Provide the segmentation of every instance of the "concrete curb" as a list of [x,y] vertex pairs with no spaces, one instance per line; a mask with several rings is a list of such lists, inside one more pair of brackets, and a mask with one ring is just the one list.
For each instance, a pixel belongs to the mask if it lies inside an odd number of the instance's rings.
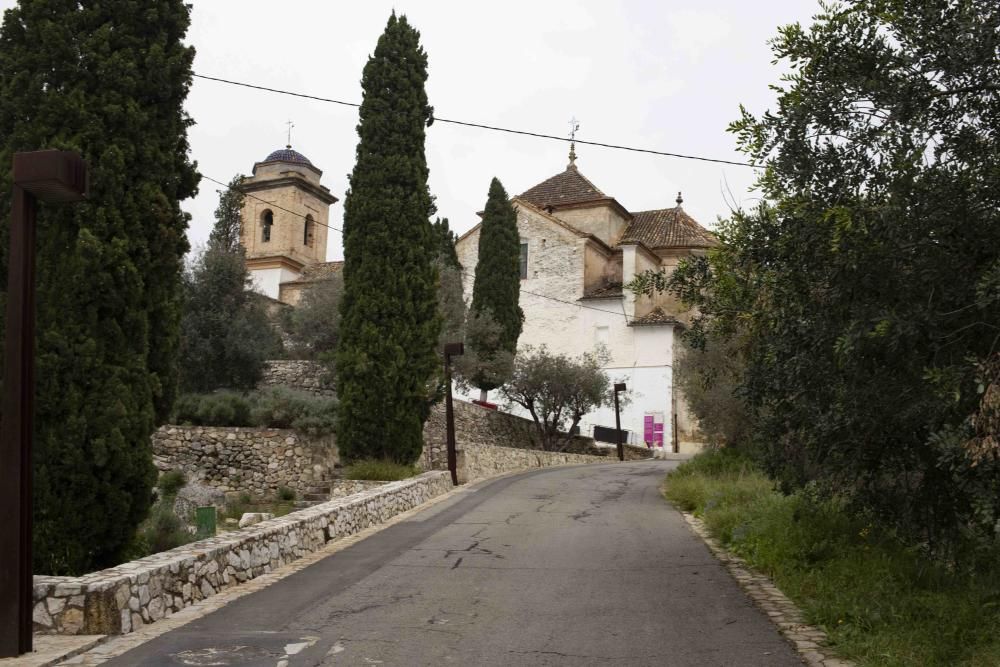
[[711,536],[703,521],[688,512],[680,512],[694,533],[702,539],[712,553],[727,569],[753,603],[764,612],[782,635],[796,650],[808,667],[854,667],[854,663],[835,656],[823,645],[829,638],[822,629],[806,624],[801,610],[774,585],[770,578],[754,570],[741,558],[731,553]]

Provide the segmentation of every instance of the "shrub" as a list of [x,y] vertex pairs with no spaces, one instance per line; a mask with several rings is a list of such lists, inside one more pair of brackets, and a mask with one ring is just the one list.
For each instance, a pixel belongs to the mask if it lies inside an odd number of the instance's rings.
[[386,460],[361,460],[353,463],[344,470],[344,478],[354,480],[385,481],[396,481],[413,477],[421,472],[414,466],[400,464]]
[[254,393],[253,397],[252,422],[256,425],[277,428],[292,428],[314,435],[322,435],[332,433],[335,427],[337,400],[317,397],[308,393],[280,387],[276,387]]
[[277,490],[276,496],[279,501],[294,501],[296,498],[296,491],[286,486],[280,486]]
[[336,400],[314,396],[308,393],[280,387],[276,387],[245,395],[229,391],[223,391],[206,394],[184,394],[177,400],[175,411],[175,422],[202,426],[231,426],[238,427],[257,426],[273,428],[291,428],[314,435],[325,435],[333,432],[337,406]]
[[176,470],[172,470],[162,474],[157,482],[157,486],[164,498],[169,497],[173,497],[188,483],[185,475],[182,471]]
[[230,391],[219,391],[206,394],[185,394],[179,397],[175,404],[175,422],[204,426],[251,426],[251,407],[247,398],[238,393]]
[[162,498],[153,507],[149,516],[140,526],[137,532],[133,549],[137,557],[153,554],[168,550],[194,541],[195,536],[187,530],[181,520],[173,511],[173,500],[166,498]]

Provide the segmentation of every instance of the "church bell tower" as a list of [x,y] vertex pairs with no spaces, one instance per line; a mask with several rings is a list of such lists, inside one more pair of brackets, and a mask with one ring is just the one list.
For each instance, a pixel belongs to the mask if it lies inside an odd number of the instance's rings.
[[255,163],[252,176],[244,180],[242,188],[246,195],[242,215],[241,241],[246,251],[247,265],[257,291],[275,299],[279,298],[281,284],[299,279],[306,267],[326,261],[329,206],[338,200],[320,181],[323,172],[290,146],[273,152],[262,161]]

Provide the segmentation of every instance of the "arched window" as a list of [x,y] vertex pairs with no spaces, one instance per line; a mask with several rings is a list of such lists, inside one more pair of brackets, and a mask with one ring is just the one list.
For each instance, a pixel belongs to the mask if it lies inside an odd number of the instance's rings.
[[262,242],[269,242],[271,239],[271,235],[273,223],[273,213],[269,210],[265,210],[262,215]]
[[311,215],[306,215],[304,222],[303,239],[303,245],[309,247],[313,246],[314,240],[314,221]]

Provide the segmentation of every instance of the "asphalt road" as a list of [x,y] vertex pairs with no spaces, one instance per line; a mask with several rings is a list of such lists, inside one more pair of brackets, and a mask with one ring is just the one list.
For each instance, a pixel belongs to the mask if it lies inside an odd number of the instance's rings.
[[234,665],[284,667],[331,665],[767,665],[801,665],[801,661],[661,495],[659,487],[672,462],[650,461],[539,470],[479,485],[255,593],[118,657],[110,665]]

